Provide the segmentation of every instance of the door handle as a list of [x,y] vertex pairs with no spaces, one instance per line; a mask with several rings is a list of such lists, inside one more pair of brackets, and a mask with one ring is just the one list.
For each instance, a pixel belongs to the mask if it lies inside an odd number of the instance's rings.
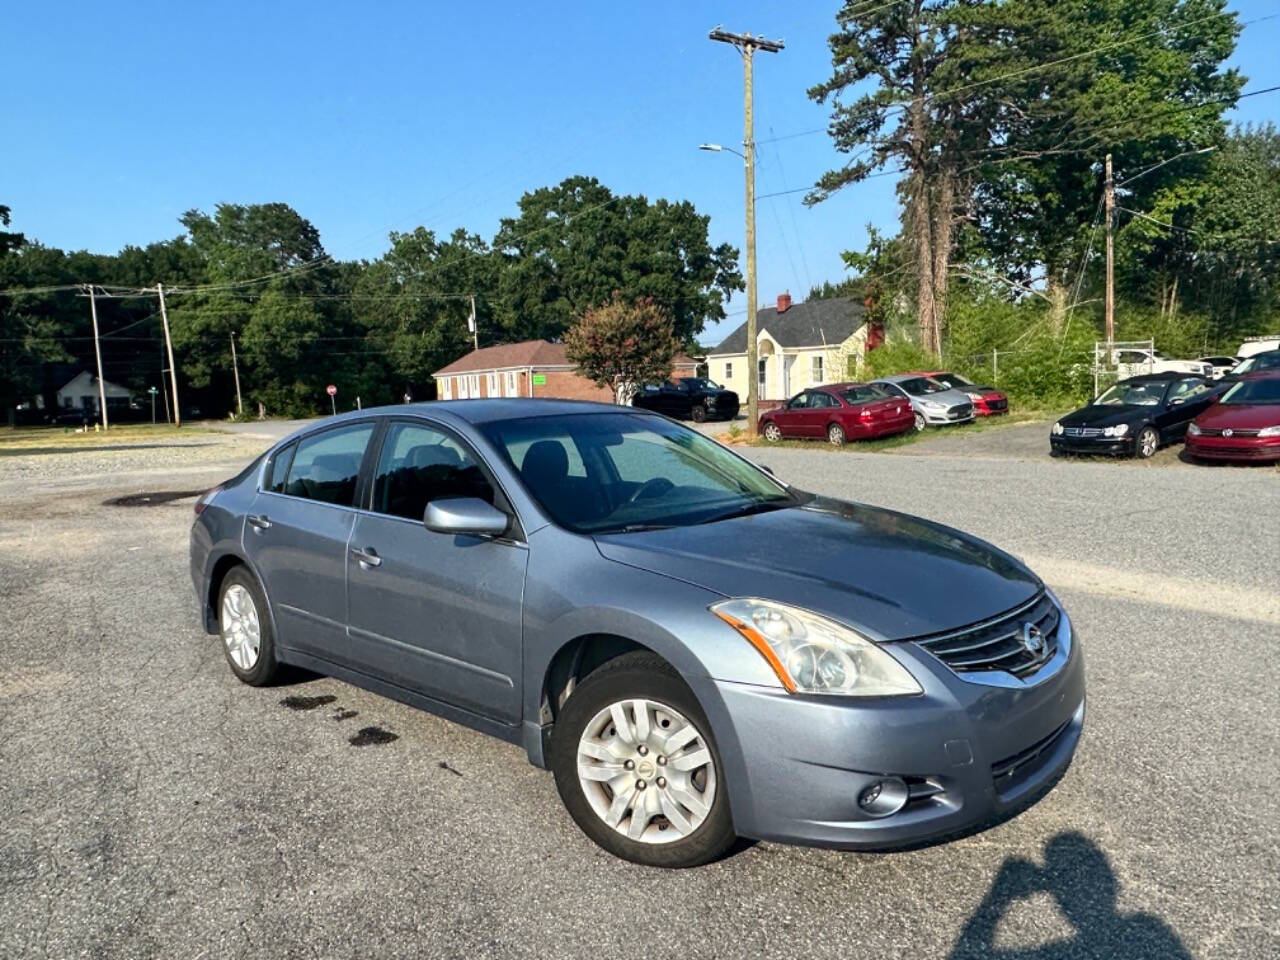
[[247,518],[248,523],[253,527],[259,530],[264,530],[269,529],[272,525],[271,521],[264,515],[249,515]]
[[351,555],[361,564],[368,567],[377,567],[381,565],[382,560],[373,549],[363,550],[356,548],[351,548]]

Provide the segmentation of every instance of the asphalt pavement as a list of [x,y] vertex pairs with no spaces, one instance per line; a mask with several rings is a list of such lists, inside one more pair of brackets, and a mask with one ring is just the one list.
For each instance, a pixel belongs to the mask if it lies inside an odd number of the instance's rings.
[[786,480],[809,489],[919,513],[976,533],[1025,558],[1063,596],[1085,645],[1090,695],[1085,735],[1073,767],[1047,799],[1011,822],[949,845],[871,856],[756,843],[711,866],[673,874],[613,860],[582,836],[561,808],[550,776],[529,766],[520,750],[326,677],[269,689],[245,688],[228,671],[218,641],[198,629],[186,559],[192,500],[130,508],[101,505],[119,494],[210,486],[244,462],[246,438],[227,438],[227,460],[183,464],[181,450],[104,475],[64,467],[70,478],[0,470],[0,810],[0,956],[97,957],[1002,957],[1280,957],[1280,802],[1272,785],[1280,772],[1280,619],[1274,579],[1280,567],[1280,480],[1273,469],[1167,469],[987,456],[863,454],[812,449],[748,449]]

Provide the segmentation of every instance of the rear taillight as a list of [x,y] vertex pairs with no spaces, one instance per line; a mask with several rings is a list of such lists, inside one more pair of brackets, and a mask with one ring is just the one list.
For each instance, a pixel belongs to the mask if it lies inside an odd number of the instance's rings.
[[200,516],[216,494],[223,489],[222,485],[218,485],[202,494],[197,500],[194,505],[194,512],[196,516]]

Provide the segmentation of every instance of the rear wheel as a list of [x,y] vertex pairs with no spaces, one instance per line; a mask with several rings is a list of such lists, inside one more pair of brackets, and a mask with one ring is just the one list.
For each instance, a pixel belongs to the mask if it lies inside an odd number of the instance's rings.
[[592,673],[574,690],[556,722],[551,741],[551,765],[562,801],[579,827],[602,848],[624,859],[651,866],[688,867],[703,864],[725,853],[735,840],[720,759],[708,723],[691,691],[661,658],[647,652],[631,652],[606,663]]
[[1139,432],[1135,441],[1135,457],[1142,459],[1147,459],[1154,455],[1159,445],[1159,436],[1154,427],[1146,426]]
[[827,435],[829,442],[834,446],[842,446],[846,440],[845,432],[839,424],[833,423],[828,426]]
[[693,421],[699,423],[705,422],[707,418],[707,411],[705,406],[701,404],[697,404],[692,407],[691,414]]
[[914,418],[914,429],[919,432],[924,430],[926,427],[926,421],[924,416],[921,412],[916,412]]
[[781,431],[776,423],[770,421],[765,424],[763,431],[765,439],[771,442],[778,442],[782,437]]
[[264,595],[252,574],[243,566],[237,566],[225,576],[219,592],[219,626],[227,661],[232,671],[243,682],[255,687],[270,684],[279,670],[274,651],[274,640]]

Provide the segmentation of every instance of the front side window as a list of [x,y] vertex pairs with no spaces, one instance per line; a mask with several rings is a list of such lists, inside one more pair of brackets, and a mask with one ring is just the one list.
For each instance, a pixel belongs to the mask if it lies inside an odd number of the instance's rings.
[[802,410],[809,408],[809,395],[806,393],[801,393],[789,401],[788,408],[794,410]]
[[285,494],[342,506],[353,506],[359,472],[365,451],[374,429],[373,423],[368,422],[330,430],[304,438],[299,442],[287,475]]
[[495,499],[494,490],[475,457],[466,447],[444,432],[422,425],[396,421],[391,425],[383,442],[374,481],[373,508],[375,512],[422,521],[428,502],[433,500],[454,497],[477,497],[493,505]]
[[[490,422],[480,427],[497,449],[504,452],[529,492],[558,524],[579,533],[615,533],[665,526],[685,526],[793,505],[801,500],[770,476],[699,433],[657,417],[641,414],[583,414]],[[584,467],[584,476],[574,476],[570,470],[570,448]]]
[[1169,399],[1190,399],[1208,389],[1204,381],[1196,378],[1181,379],[1174,383],[1169,394]]

